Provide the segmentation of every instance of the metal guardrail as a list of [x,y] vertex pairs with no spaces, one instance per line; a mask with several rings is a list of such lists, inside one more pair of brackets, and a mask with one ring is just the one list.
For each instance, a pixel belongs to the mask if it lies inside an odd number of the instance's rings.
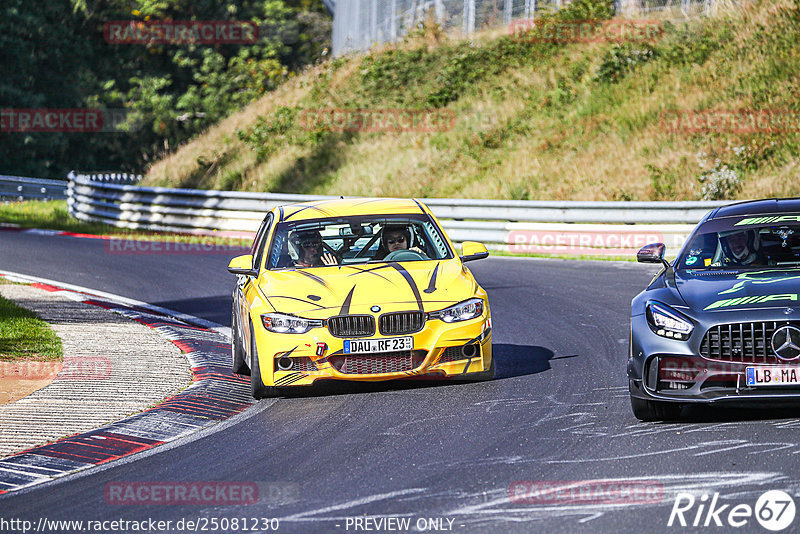
[[[724,201],[671,202],[648,202],[520,201],[464,199],[424,199],[454,241],[476,240],[484,242],[492,249],[560,254],[625,254],[652,241],[663,241],[670,247],[680,246],[698,221],[710,210],[729,203]],[[70,213],[77,218],[87,221],[100,222],[119,227],[145,230],[202,233],[217,231],[238,232],[254,232],[267,211],[279,205],[337,197],[324,196],[139,187],[105,180],[104,175],[89,175],[70,173],[67,193]]]
[[0,199],[26,200],[26,199],[49,200],[57,200],[67,198],[66,190],[67,188],[67,182],[59,180],[54,180],[0,175]]

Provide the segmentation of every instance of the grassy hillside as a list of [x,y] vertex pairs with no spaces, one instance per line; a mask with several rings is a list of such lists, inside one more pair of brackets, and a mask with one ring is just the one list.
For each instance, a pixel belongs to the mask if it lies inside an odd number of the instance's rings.
[[[798,173],[800,132],[794,131],[747,133],[670,132],[663,114],[669,111],[737,110],[781,110],[785,113],[800,113],[800,0],[776,0],[720,10],[709,18],[663,24],[665,32],[653,42],[546,43],[517,38],[505,32],[485,33],[472,40],[453,40],[429,25],[403,43],[361,56],[332,60],[296,78],[206,132],[151,168],[144,184],[237,190],[356,195],[531,199],[642,200],[800,196]],[[319,108],[380,109],[439,109],[455,115],[452,129],[438,132],[341,132],[306,128],[302,113]],[[551,17],[562,20],[607,19],[611,10],[596,0],[581,0]],[[797,118],[788,130],[800,130]]]

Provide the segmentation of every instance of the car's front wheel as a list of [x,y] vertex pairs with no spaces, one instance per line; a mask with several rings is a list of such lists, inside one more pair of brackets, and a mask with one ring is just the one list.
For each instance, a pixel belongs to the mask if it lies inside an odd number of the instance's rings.
[[668,421],[677,420],[680,416],[682,407],[679,403],[662,402],[643,399],[631,396],[630,399],[632,410],[636,418],[643,421]]
[[251,391],[252,395],[255,399],[259,399],[278,396],[280,392],[279,388],[272,386],[265,386],[262,380],[261,376],[259,360],[254,330],[251,323],[250,327],[251,339]]

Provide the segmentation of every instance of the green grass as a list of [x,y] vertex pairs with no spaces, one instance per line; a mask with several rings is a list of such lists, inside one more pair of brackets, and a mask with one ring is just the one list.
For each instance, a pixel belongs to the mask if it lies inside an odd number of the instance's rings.
[[[661,118],[669,111],[800,110],[800,0],[767,0],[759,2],[731,4],[708,17],[665,23],[663,36],[651,42],[531,43],[498,31],[463,40],[424,29],[398,44],[376,48],[368,54],[334,59],[297,77],[207,131],[156,164],[148,172],[143,185],[358,196],[489,198],[557,200],[684,200],[800,196],[796,168],[800,150],[800,132],[694,134],[668,131]],[[361,109],[441,110],[454,115],[454,127],[436,132],[339,132],[321,128],[310,130],[302,123],[303,111],[334,108]],[[577,0],[552,17],[562,20],[603,19],[610,15],[606,0]]]
[[[7,299],[0,297],[0,360],[7,361],[12,360],[58,361],[62,359],[62,346],[61,341],[47,323],[38,318],[36,314],[17,305]],[[8,284],[9,282],[0,277],[0,284]]]
[[0,223],[15,225],[24,228],[52,229],[82,234],[97,235],[104,235],[128,239],[161,241],[165,240],[173,242],[213,244],[242,245],[249,245],[251,240],[247,239],[188,234],[146,232],[139,230],[120,228],[111,225],[85,222],[71,216],[67,209],[66,201],[36,201],[32,201],[0,203]]
[[130,235],[132,231],[118,228],[108,225],[83,222],[72,217],[67,210],[66,201],[30,201],[0,203],[0,222],[17,225],[23,228],[36,228],[61,230],[79,233],[102,235]]

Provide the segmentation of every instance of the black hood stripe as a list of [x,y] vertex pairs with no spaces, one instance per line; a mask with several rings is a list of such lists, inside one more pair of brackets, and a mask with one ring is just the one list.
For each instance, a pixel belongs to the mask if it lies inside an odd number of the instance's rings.
[[374,275],[379,277],[386,281],[391,283],[396,286],[394,282],[388,278],[378,273],[373,272],[373,271],[384,268],[389,266],[384,266],[367,269],[363,269],[352,266],[351,267],[359,272],[352,273],[348,276],[354,276],[365,273]]
[[357,206],[373,203],[378,202],[383,202],[386,200],[384,199],[378,198],[376,199],[367,199],[367,200],[355,203],[354,205]]
[[[381,265],[379,266],[366,269],[359,269],[359,272],[351,274],[350,276],[354,276],[358,274],[364,273],[368,273],[379,270],[384,269],[391,267],[392,266],[388,264],[386,265]],[[356,268],[358,268],[354,266],[349,266],[355,269]]]
[[438,262],[432,273],[428,287],[423,291],[427,294],[433,293],[436,289],[436,282],[439,264]]
[[308,272],[304,270],[297,270],[296,272],[309,278],[320,284],[332,293],[333,292],[329,284],[322,278],[318,276]]
[[350,307],[354,291],[356,289],[356,285],[354,285],[346,297],[344,301],[340,310],[339,315],[348,315],[350,311]]
[[329,211],[321,208],[317,207],[317,205],[309,205],[298,209],[292,213],[286,216],[284,220],[288,220],[292,217],[306,210],[310,209],[316,211],[325,216],[329,216],[331,215]]
[[299,346],[295,346],[295,347],[288,351],[283,353],[281,357],[287,357],[291,355]]
[[395,262],[391,262],[389,265],[399,272],[406,280],[413,293],[420,311],[424,311],[421,295],[417,286],[413,278],[408,271],[401,266]]

